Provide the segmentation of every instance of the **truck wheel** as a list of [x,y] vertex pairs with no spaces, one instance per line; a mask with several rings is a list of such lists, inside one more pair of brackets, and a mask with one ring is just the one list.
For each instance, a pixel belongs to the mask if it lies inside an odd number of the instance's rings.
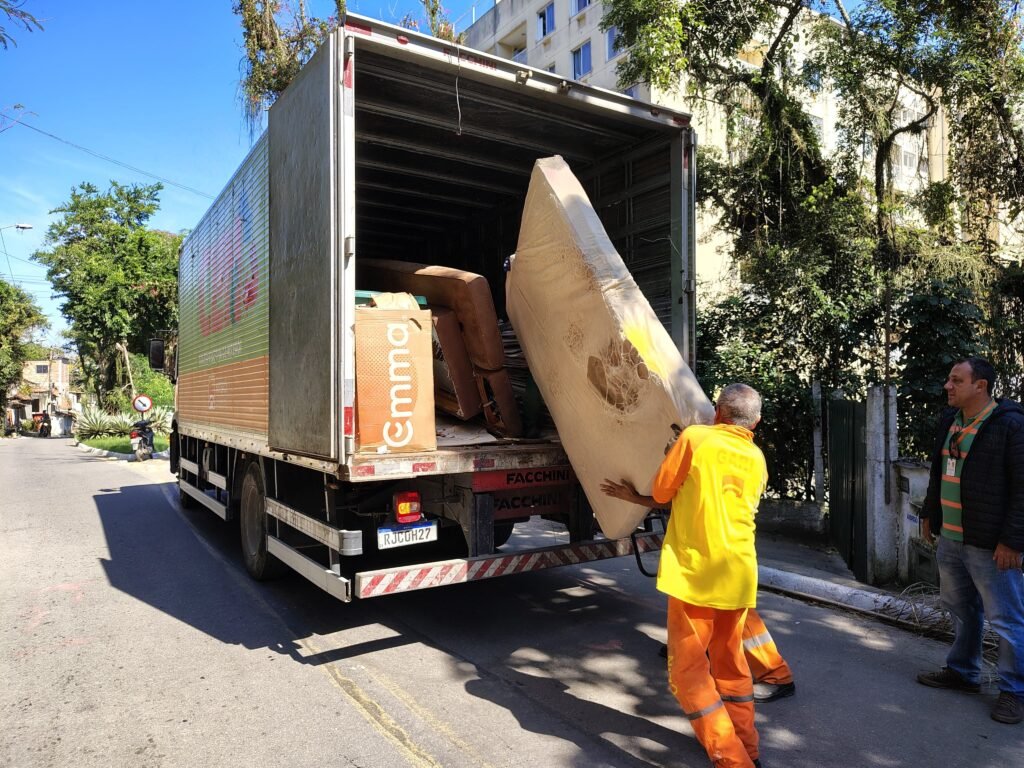
[[494,544],[495,550],[507,543],[513,532],[514,522],[494,523]]
[[267,517],[265,509],[265,494],[261,472],[258,463],[252,462],[248,466],[243,477],[240,498],[240,535],[243,559],[248,572],[256,580],[268,580],[281,575],[284,571],[283,564],[267,552]]

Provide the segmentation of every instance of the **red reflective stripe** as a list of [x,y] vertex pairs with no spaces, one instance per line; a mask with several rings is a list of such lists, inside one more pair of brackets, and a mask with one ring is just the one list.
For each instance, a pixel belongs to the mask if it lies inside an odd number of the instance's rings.
[[372,36],[372,27],[352,21],[346,21],[345,26],[346,30],[357,32],[368,36]]

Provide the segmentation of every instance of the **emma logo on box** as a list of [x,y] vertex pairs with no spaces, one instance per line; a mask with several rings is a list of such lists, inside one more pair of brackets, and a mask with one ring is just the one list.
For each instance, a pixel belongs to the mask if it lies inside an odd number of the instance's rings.
[[399,449],[409,444],[413,438],[414,432],[412,418],[414,410],[412,379],[412,358],[409,346],[409,331],[405,323],[388,323],[386,335],[390,346],[388,353],[388,380],[390,384],[390,419],[383,424],[383,437],[388,446]]

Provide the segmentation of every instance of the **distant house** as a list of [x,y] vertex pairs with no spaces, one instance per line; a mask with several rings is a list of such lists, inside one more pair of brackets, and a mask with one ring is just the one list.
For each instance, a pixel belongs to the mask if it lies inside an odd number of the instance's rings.
[[72,373],[77,360],[68,356],[55,356],[50,359],[26,361],[23,366],[21,382],[8,392],[8,412],[5,416],[14,426],[26,419],[39,420],[44,412],[51,414],[52,435],[70,434],[74,414],[81,410],[82,393],[72,388]]

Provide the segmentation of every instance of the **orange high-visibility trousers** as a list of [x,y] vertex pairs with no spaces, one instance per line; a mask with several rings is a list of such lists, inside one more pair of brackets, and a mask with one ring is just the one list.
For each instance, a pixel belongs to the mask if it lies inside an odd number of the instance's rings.
[[668,668],[670,689],[680,703],[697,737],[715,766],[734,768],[750,768],[759,754],[759,738],[754,723],[753,681],[743,652],[742,637],[746,609],[726,610],[697,606],[669,597],[668,606]]
[[754,680],[760,682],[775,684],[785,684],[793,682],[793,676],[790,668],[779,652],[772,637],[763,621],[755,609],[749,609],[743,628],[743,649]]

